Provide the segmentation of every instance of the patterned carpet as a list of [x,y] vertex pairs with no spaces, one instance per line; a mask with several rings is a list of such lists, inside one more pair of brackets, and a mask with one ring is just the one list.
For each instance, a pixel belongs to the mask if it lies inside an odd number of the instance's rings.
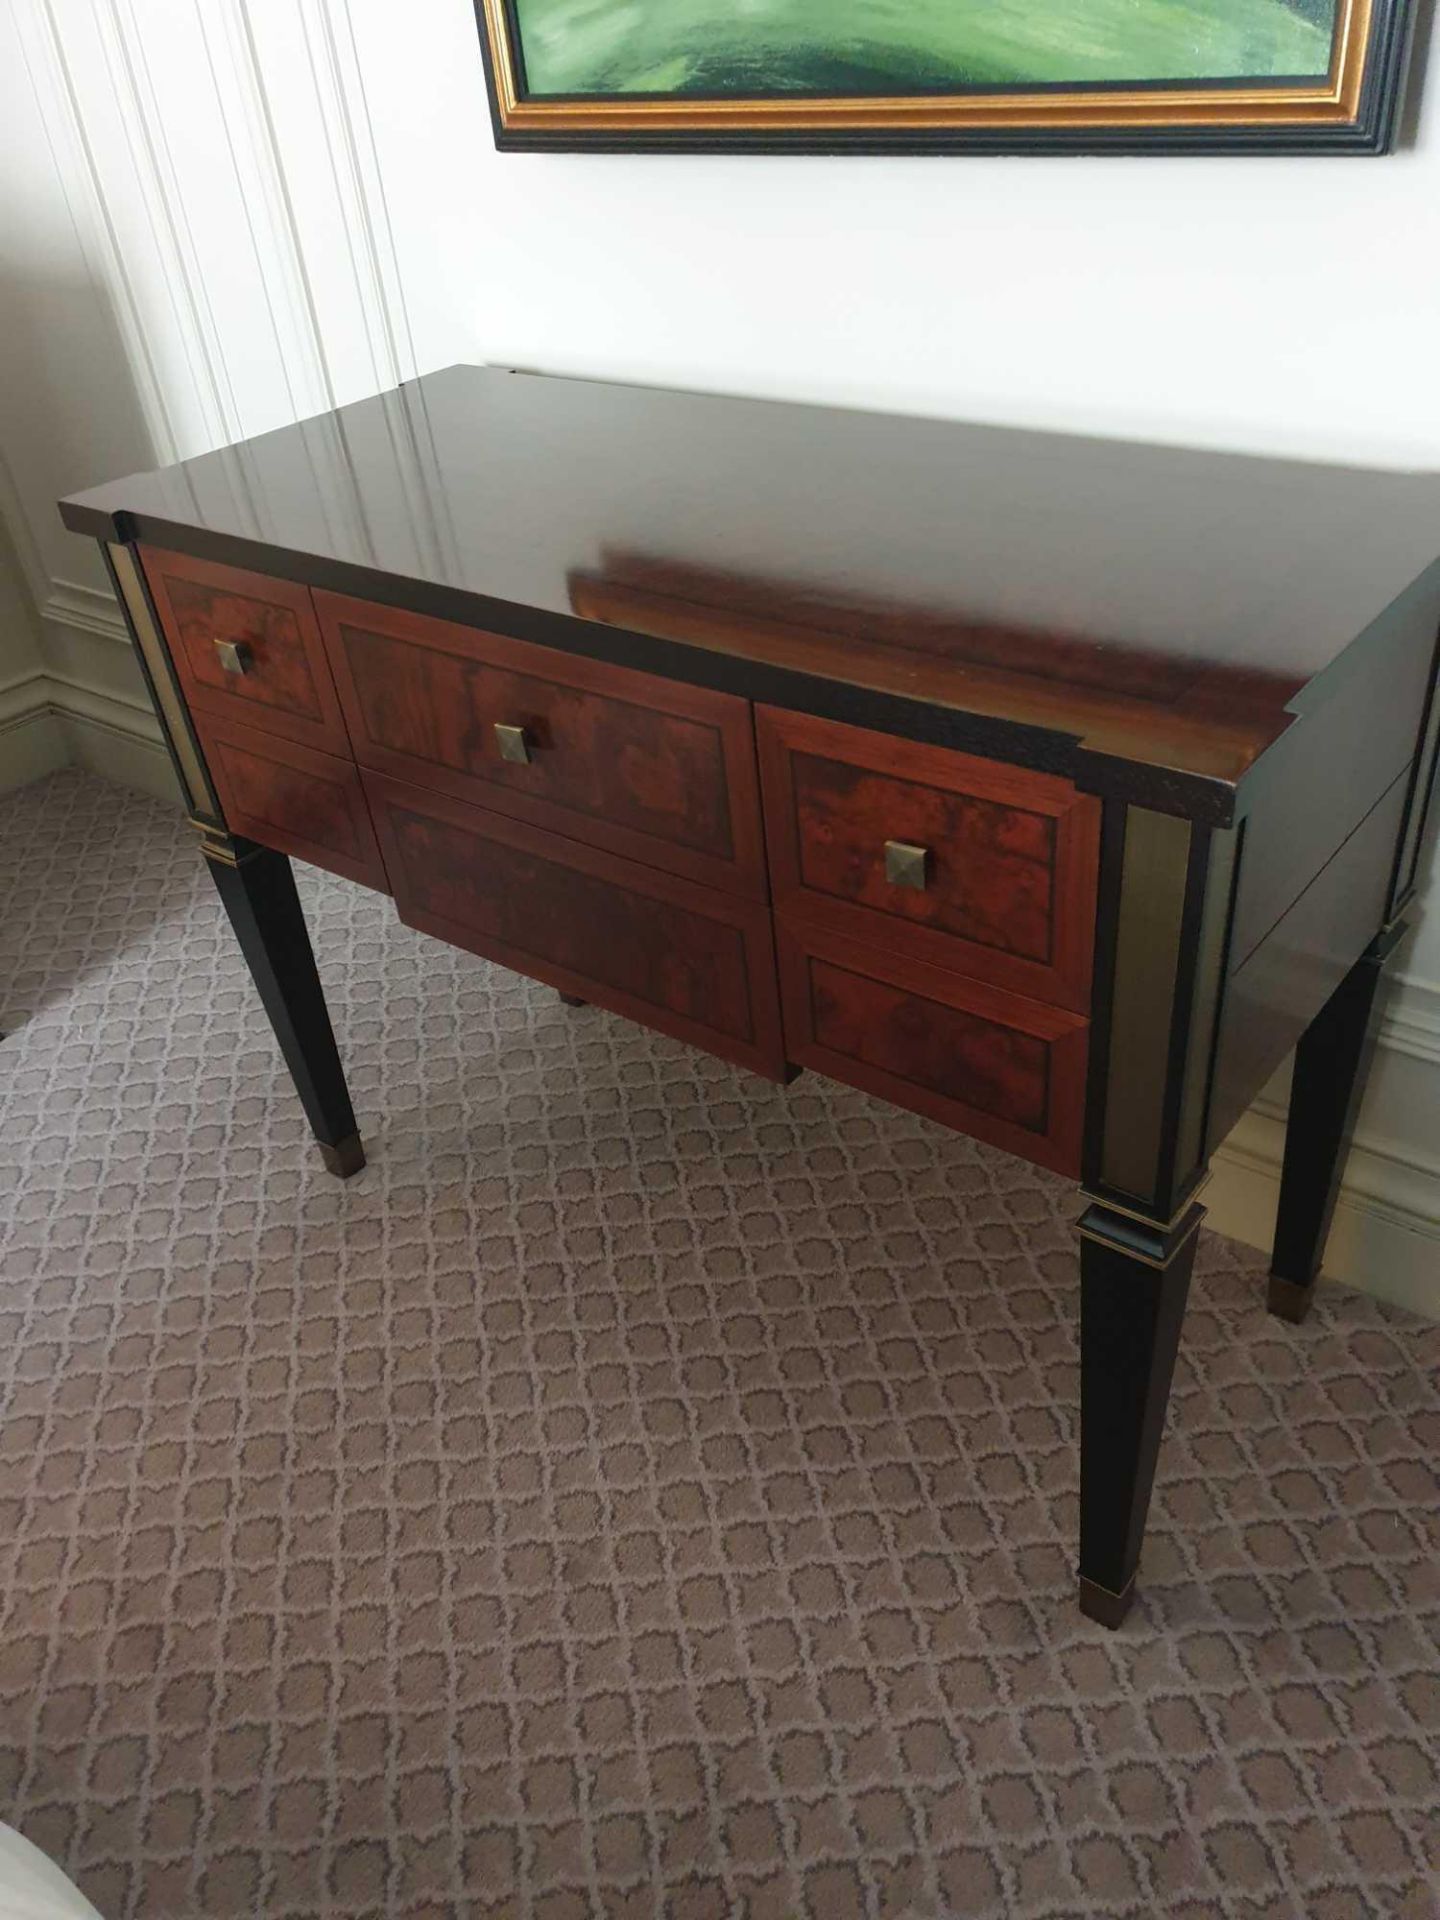
[[301,872],[372,1165],[346,1186],[321,1171],[188,830],[161,805],[68,773],[0,802],[0,1381],[0,1813],[64,1865],[105,1915],[488,1914],[550,1920],[1140,1915],[1434,1918],[1440,1737],[1440,1329],[1333,1288],[1301,1331],[1266,1318],[1257,1256],[1209,1237],[1192,1296],[1136,1613],[1118,1636],[1083,1621],[1072,1604],[1077,1376],[1070,1188],[812,1075],[781,1091],[403,930],[383,899]]

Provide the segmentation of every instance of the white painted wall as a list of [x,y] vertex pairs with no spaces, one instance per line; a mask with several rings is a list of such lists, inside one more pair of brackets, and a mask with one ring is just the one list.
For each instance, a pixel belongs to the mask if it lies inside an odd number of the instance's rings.
[[[1418,376],[1431,363],[1440,289],[1440,88],[1432,89],[1418,146],[1375,163],[1299,158],[1019,159],[497,156],[472,98],[468,6],[442,4],[420,35],[388,31],[384,0],[351,0],[366,67],[390,80],[372,91],[371,110],[417,346],[425,364],[466,353],[607,375],[1198,443],[1430,465],[1440,449],[1440,387]],[[471,298],[455,299],[455,275],[469,279]]]
[[[0,499],[44,625],[49,693],[77,755],[160,789],[170,778],[93,555],[59,528],[52,500],[69,488],[283,422],[458,359],[1325,457],[1423,466],[1440,460],[1440,384],[1432,376],[1440,308],[1440,88],[1429,88],[1412,146],[1388,159],[801,159],[497,156],[491,143],[471,3],[464,0],[118,0],[0,0]],[[1376,1289],[1440,1292],[1440,1077],[1440,911],[1433,909],[1407,957],[1331,1263]],[[1275,1116],[1248,1119],[1215,1194],[1219,1221],[1257,1233],[1274,1188]]]

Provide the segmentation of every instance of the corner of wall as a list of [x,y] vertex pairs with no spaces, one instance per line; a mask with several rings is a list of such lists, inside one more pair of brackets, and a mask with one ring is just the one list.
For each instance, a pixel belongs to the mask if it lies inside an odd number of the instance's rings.
[[60,726],[48,703],[42,700],[17,712],[10,706],[17,689],[0,689],[0,794],[26,785],[70,763],[69,748]]
[[12,790],[67,763],[67,747],[50,706],[39,626],[27,593],[4,520],[0,518],[0,791]]
[[[1440,1320],[1440,1160],[1429,1147],[1434,1134],[1425,1117],[1440,1109],[1440,989],[1420,980],[1398,982],[1381,1030],[1377,1069],[1346,1164],[1325,1259],[1324,1276],[1435,1320]],[[1273,1240],[1283,1160],[1287,1103],[1272,1087],[1242,1119],[1214,1156],[1212,1178],[1205,1197],[1211,1227],[1268,1253]]]

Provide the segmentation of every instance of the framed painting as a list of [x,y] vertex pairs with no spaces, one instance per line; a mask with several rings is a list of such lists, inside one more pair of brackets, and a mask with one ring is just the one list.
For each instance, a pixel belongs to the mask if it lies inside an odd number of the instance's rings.
[[498,146],[507,149],[573,150],[1125,152],[1384,152],[1392,145],[1416,0],[476,0]]

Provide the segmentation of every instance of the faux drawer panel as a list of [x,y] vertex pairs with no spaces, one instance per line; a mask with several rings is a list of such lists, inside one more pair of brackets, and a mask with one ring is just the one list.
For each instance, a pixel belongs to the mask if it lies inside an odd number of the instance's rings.
[[765,906],[698,885],[450,798],[366,772],[364,778],[401,917],[407,923],[582,998],[779,1080],[785,1073],[770,919]]
[[1067,1013],[826,931],[782,919],[777,927],[787,1052],[790,1059],[1063,1174],[1079,1171],[1088,1022]]
[[757,724],[775,905],[844,934],[879,943],[1045,1002],[1088,1013],[1098,868],[1100,804],[1060,778],[817,718],[762,706]]
[[348,758],[349,742],[308,589],[302,585],[144,546],[139,550],[145,573],[186,697],[193,709],[230,718]]
[[381,891],[390,890],[357,768],[350,762],[232,722],[197,712],[196,725],[229,827],[237,833]]
[[766,888],[750,708],[743,700],[434,619],[324,592],[314,597],[359,762],[366,767],[485,807],[699,881],[763,900]]

